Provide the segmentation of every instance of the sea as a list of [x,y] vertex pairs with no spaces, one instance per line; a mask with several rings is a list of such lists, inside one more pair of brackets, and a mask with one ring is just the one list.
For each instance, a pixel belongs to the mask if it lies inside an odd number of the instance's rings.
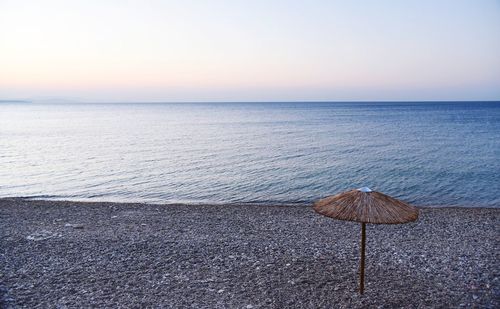
[[7,103],[0,103],[0,197],[26,197],[38,199],[159,203],[223,204],[228,203],[244,206],[248,204],[307,205],[320,198],[355,188],[368,187],[419,206],[500,207],[500,102],[293,102],[271,103],[164,103],[64,104]]

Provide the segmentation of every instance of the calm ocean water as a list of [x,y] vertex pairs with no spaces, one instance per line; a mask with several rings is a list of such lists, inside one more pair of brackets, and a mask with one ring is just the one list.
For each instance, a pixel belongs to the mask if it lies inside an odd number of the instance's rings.
[[344,103],[152,104],[0,104],[0,197],[19,196],[72,200],[210,203],[308,203],[320,197],[357,187],[366,186],[418,205],[447,205],[500,207],[500,102],[473,102],[469,103]]

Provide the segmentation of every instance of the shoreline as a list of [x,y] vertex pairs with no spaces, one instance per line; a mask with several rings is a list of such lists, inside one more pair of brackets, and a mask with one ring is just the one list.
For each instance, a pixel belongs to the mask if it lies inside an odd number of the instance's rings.
[[[33,201],[56,202],[88,204],[128,204],[150,206],[206,206],[210,207],[225,206],[234,206],[243,207],[247,206],[272,207],[312,207],[313,202],[198,202],[167,202],[163,203],[151,202],[127,201],[98,200],[94,201],[82,199],[73,199],[57,198],[53,199],[45,197],[37,198],[39,197],[25,197],[22,196],[18,197],[0,197],[0,203],[2,200],[23,201]],[[488,206],[469,206],[447,205],[418,205],[410,204],[420,209],[500,209],[500,205]]]
[[366,293],[361,296],[356,292],[359,251],[359,224],[331,219],[316,214],[311,207],[244,205],[143,204],[139,203],[83,202],[0,198],[0,256],[0,306],[5,307],[146,306],[214,308],[274,308],[289,307],[306,308],[329,307],[352,308],[371,307],[469,307],[490,308],[499,307],[500,284],[498,274],[500,267],[498,229],[500,208],[421,207],[419,221],[400,225],[369,225],[367,231]]

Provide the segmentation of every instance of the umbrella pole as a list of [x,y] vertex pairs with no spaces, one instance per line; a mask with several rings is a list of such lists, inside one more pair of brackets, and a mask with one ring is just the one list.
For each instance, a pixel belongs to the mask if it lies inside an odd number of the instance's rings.
[[366,223],[362,222],[361,237],[361,250],[360,271],[360,288],[359,290],[360,294],[364,294],[364,281],[365,261],[365,254],[366,234]]

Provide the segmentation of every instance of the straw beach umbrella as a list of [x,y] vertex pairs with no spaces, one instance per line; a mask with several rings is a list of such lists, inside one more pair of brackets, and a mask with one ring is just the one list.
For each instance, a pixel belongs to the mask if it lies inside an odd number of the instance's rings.
[[382,193],[373,191],[366,187],[352,190],[321,199],[314,203],[313,209],[320,214],[337,219],[357,222],[361,222],[360,285],[359,291],[362,295],[364,291],[364,273],[365,253],[366,231],[366,223],[379,224],[396,224],[414,221],[418,218],[418,209],[410,205]]

